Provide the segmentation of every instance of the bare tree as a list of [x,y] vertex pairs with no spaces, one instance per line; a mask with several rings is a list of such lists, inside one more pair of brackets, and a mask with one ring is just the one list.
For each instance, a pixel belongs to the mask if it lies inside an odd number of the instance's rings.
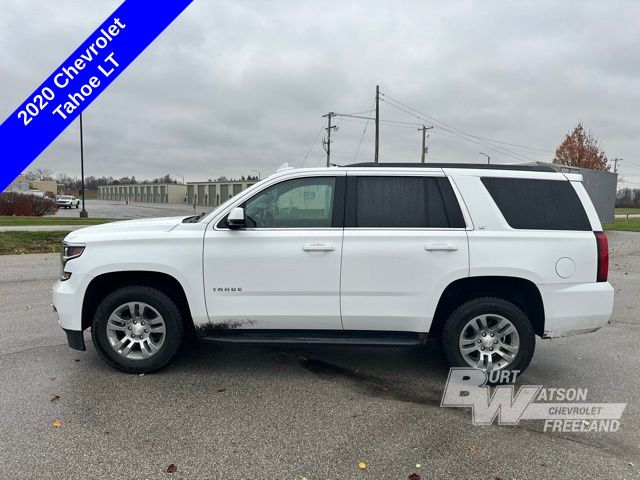
[[42,181],[46,180],[49,181],[53,180],[53,175],[52,177],[53,172],[45,168],[36,168],[38,169],[31,170],[26,173],[25,176],[28,181]]

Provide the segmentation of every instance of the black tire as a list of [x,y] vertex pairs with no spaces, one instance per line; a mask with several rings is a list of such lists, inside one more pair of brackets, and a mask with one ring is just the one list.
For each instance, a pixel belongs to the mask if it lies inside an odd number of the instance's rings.
[[442,334],[442,342],[445,354],[449,364],[454,367],[471,367],[464,359],[459,347],[459,340],[463,329],[468,322],[479,315],[488,314],[500,315],[510,321],[516,329],[518,334],[520,345],[514,360],[502,369],[509,371],[516,371],[522,372],[526,369],[532,358],[535,348],[535,332],[527,316],[519,307],[504,299],[492,297],[482,297],[468,301],[460,306],[453,312],[445,323]]
[[[105,362],[114,368],[127,373],[149,373],[159,370],[172,360],[182,344],[183,334],[183,324],[180,312],[173,300],[159,290],[144,286],[128,286],[117,290],[107,295],[98,306],[91,329],[93,343],[99,354]],[[117,308],[128,302],[144,302],[158,311],[164,320],[166,330],[164,340],[158,351],[149,357],[140,359],[130,359],[121,355],[112,348],[107,332],[107,323],[110,316]]]

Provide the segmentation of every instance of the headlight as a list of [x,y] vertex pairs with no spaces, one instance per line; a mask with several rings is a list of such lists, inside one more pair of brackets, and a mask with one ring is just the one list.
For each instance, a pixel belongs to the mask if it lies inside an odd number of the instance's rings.
[[63,247],[61,255],[62,271],[60,278],[63,281],[69,279],[71,276],[71,272],[65,271],[65,267],[67,262],[80,256],[81,256],[85,249],[85,245],[77,244],[63,243]]

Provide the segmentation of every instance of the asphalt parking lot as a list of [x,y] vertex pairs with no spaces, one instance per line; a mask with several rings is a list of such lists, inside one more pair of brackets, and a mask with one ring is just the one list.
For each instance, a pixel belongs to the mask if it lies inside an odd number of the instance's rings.
[[[453,478],[485,479],[592,478],[640,478],[640,319],[640,234],[609,233],[612,257],[610,279],[617,292],[613,322],[597,333],[549,341],[539,340],[532,364],[517,384],[588,388],[588,402],[628,402],[618,433],[542,433],[542,421],[528,421],[516,426],[472,427],[470,411],[439,407],[447,371],[436,344],[422,349],[327,348],[266,348],[187,345],[174,363],[159,373],[142,376],[118,373],[101,362],[89,341],[86,353],[70,350],[50,311],[50,288],[60,269],[57,255],[0,256],[0,462],[3,478],[20,479],[45,478],[320,479],[362,479]],[[165,473],[169,464],[176,465],[176,473]],[[358,461],[366,462],[366,470],[358,469]],[[59,429],[51,425],[59,419]]]
[[[91,218],[121,218],[125,219],[140,218],[147,218],[165,216],[171,216],[190,215],[194,214],[194,209],[193,205],[183,204],[164,204],[142,203],[126,203],[117,201],[103,200],[87,200],[85,203],[85,208]],[[82,207],[81,204],[79,209],[59,209],[56,215],[58,217],[72,217],[77,218]],[[214,207],[196,206],[195,213],[210,212]]]

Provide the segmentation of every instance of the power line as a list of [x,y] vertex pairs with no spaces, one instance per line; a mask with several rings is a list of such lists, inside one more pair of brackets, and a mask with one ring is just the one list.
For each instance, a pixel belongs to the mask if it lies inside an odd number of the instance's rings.
[[[413,130],[417,127],[421,126],[423,124],[417,123],[403,122],[399,122],[388,120],[382,120],[381,118],[380,123],[388,126],[400,128],[405,128]],[[341,118],[342,121],[347,122],[361,124],[365,124],[372,120],[371,119],[367,121],[360,119],[354,119],[350,117],[345,118]]]
[[[538,161],[531,157],[497,145],[492,144],[482,139],[474,140],[475,136],[464,133],[460,133],[457,131],[437,124],[435,127],[448,133],[461,140],[467,141],[491,150],[498,153],[511,157],[520,162],[527,161]],[[406,110],[391,103],[387,102],[390,105],[420,119],[430,121],[425,117],[420,116]]]
[[[429,121],[438,124],[437,127],[455,135],[462,139],[478,144],[502,154],[509,156],[518,160],[525,159],[529,161],[536,161],[536,159],[510,149],[496,145],[485,139],[459,129],[453,126],[428,115],[395,99],[392,97],[383,93],[384,98],[382,100],[387,102],[390,105],[408,114],[420,119]],[[395,103],[400,104],[406,109],[394,104]],[[472,142],[471,138],[476,140]]]
[[356,112],[352,112],[347,114],[338,114],[340,115],[349,116],[353,116],[362,115],[373,112],[374,111],[373,107],[372,109],[365,111]]
[[375,143],[374,162],[378,164],[379,146],[379,121],[380,117],[379,112],[379,106],[380,94],[379,85],[376,85],[375,108]]
[[[416,110],[411,107],[406,107],[418,113],[418,114],[412,112],[383,99],[385,101],[391,106],[417,118],[431,120],[443,125],[437,125],[437,127],[454,135],[459,138],[493,150],[521,161],[524,159],[531,161],[536,161],[535,159],[519,153],[497,145],[494,145],[474,135],[461,131],[455,127],[451,127],[447,124]],[[389,97],[392,102],[396,101]],[[472,138],[477,138],[478,140],[472,140]]]
[[[363,140],[365,134],[370,120],[368,118],[367,120],[361,136],[356,152],[354,156],[354,164],[355,162],[359,153]],[[373,111],[374,110],[373,106],[372,108],[369,112]],[[342,120],[348,120],[343,117],[342,116]],[[374,108],[376,102],[374,100]]]
[[313,148],[318,141],[322,132],[324,128],[324,122],[323,122],[316,136],[307,153],[304,158],[303,163],[302,161],[301,168],[305,163],[310,155]]

